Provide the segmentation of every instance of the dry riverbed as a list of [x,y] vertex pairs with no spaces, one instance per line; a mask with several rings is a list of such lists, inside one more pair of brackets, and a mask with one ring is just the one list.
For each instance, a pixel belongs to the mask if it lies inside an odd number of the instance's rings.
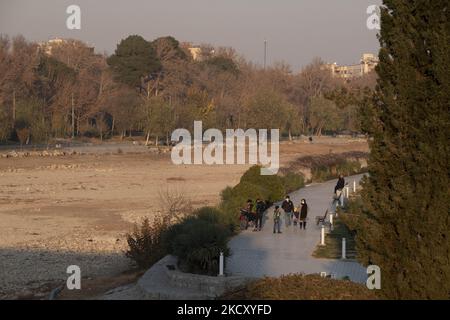
[[[171,163],[169,155],[158,155],[151,153],[125,154],[94,154],[53,157],[0,158],[0,298],[31,297],[45,297],[52,288],[64,282],[67,277],[66,268],[70,265],[79,265],[84,278],[93,279],[118,275],[132,267],[124,255],[126,247],[125,234],[132,230],[133,224],[146,216],[151,217],[161,209],[161,192],[184,193],[194,206],[214,205],[218,203],[220,191],[227,186],[235,185],[248,166],[176,166]],[[313,144],[302,141],[282,144],[280,150],[281,165],[301,156],[368,150],[366,142],[361,140],[324,138],[315,140]]]

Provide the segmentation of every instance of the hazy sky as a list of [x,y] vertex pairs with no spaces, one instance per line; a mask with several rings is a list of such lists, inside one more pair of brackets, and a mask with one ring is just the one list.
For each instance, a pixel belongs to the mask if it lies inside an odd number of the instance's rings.
[[[278,61],[284,61],[292,65],[294,71],[308,63],[316,56],[322,57],[325,61],[343,64],[357,63],[363,52],[378,52],[378,42],[375,31],[370,30],[365,26],[369,16],[366,12],[368,5],[380,4],[382,0],[119,0],[0,0],[0,33],[11,35],[22,34],[29,40],[44,41],[54,37],[68,37],[82,40],[94,46],[98,52],[112,53],[120,40],[130,34],[138,34],[149,40],[161,36],[172,35],[180,41],[189,41],[196,44],[209,43],[219,46],[231,46],[253,62],[262,64],[263,56],[264,38],[268,40],[268,64]],[[80,5],[81,11],[81,30],[67,30],[66,25],[66,8],[72,4]]]

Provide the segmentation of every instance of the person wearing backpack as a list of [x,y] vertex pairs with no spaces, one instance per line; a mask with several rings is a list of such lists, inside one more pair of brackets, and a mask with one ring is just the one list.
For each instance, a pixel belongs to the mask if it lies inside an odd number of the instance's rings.
[[291,225],[292,218],[294,206],[292,201],[290,199],[289,195],[287,195],[281,206],[285,213],[285,226],[288,227]]
[[275,209],[273,215],[274,224],[273,231],[274,235],[277,231],[280,235],[282,233],[281,230],[281,211],[279,206],[275,206]]

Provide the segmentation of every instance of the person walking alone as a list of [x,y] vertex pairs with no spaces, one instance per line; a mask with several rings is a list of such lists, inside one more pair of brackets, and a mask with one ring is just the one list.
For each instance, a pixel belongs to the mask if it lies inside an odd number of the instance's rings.
[[290,199],[289,195],[287,195],[281,206],[285,213],[285,226],[287,227],[291,226],[294,207],[293,203]]
[[345,181],[344,177],[341,173],[334,189],[334,194],[335,194],[334,198],[337,203],[342,207],[343,205],[343,190],[346,184]]
[[308,210],[308,206],[305,199],[302,199],[301,201],[300,216],[300,220],[299,225],[301,230],[302,228],[305,230],[306,230],[306,226]]
[[279,234],[283,232],[281,232],[281,211],[279,206],[276,206],[274,211],[273,216],[274,224],[273,231],[274,235],[277,231]]

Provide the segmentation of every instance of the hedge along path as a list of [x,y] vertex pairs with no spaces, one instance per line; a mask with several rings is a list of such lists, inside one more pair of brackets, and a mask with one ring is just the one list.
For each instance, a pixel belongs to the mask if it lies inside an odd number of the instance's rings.
[[[282,224],[282,234],[273,234],[273,214],[274,206],[266,210],[262,232],[252,232],[251,228],[242,232],[229,241],[229,245],[232,255],[226,260],[226,274],[237,275],[255,277],[271,276],[276,277],[287,274],[298,273],[311,274],[325,272],[329,274],[333,274],[338,278],[349,277],[353,282],[365,283],[367,279],[366,268],[354,261],[314,258],[312,254],[320,241],[320,226],[316,226],[315,217],[324,214],[325,210],[330,208],[332,197],[337,179],[326,182],[309,185],[290,194],[291,199],[297,208],[301,199],[305,198],[309,207],[307,230],[302,230],[297,226],[285,227],[283,219]],[[359,182],[364,175],[358,175],[345,178],[351,187],[354,181]],[[276,204],[281,206],[281,202]],[[282,218],[284,219],[284,212]]]

